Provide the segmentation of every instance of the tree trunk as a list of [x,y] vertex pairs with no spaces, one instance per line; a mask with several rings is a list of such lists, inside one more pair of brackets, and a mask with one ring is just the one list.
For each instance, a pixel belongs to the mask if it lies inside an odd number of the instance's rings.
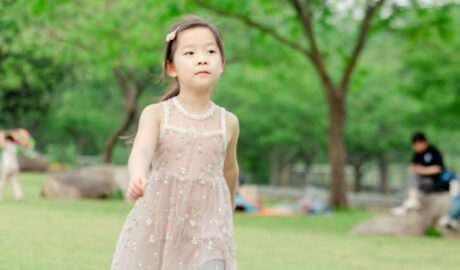
[[120,85],[121,89],[123,93],[123,104],[126,111],[125,115],[124,120],[121,124],[107,140],[106,139],[104,150],[104,163],[111,163],[112,157],[113,149],[118,139],[123,133],[127,131],[130,126],[135,120],[137,116],[137,104],[140,91],[140,88],[136,81],[136,78],[134,70],[130,70],[123,74],[120,67],[115,67],[113,71]]
[[288,162],[283,162],[282,167],[280,178],[280,186],[287,186],[289,183],[290,176],[290,172],[291,164]]
[[362,170],[362,163],[355,163],[354,165],[353,163],[354,177],[354,190],[355,192],[359,192],[362,191],[362,179],[363,175]]
[[345,114],[346,114],[344,98],[340,96],[335,96],[330,98],[328,103],[329,107],[329,120],[330,125],[329,130],[329,157],[331,168],[330,197],[329,202],[331,207],[340,207],[345,208],[348,206],[346,194],[347,192],[344,170],[346,163],[346,150],[344,140]]
[[135,117],[137,114],[136,110],[130,110],[126,112],[124,121],[123,122],[117,130],[106,140],[104,150],[104,163],[110,163],[112,159],[113,148],[118,140],[119,136],[120,136],[125,132],[126,132],[129,127],[134,121]]
[[302,155],[306,166],[305,168],[304,183],[304,187],[305,187],[309,186],[312,180],[312,170],[313,166],[312,166],[314,159],[315,153],[313,152],[309,152],[311,153],[303,153],[303,155]]
[[77,151],[77,155],[82,155],[86,141],[87,136],[79,136],[81,135],[77,133],[74,137],[74,141],[76,142]]
[[304,181],[304,187],[308,187],[310,184],[312,180],[312,170],[313,172],[312,168],[313,168],[312,164],[308,163],[307,162],[306,167]]
[[389,187],[388,170],[388,166],[387,155],[388,154],[384,153],[379,157],[379,169],[380,191],[384,194],[388,194],[389,192]]
[[269,157],[270,161],[270,185],[279,185],[280,173],[279,154],[277,149],[276,148],[272,148],[270,151]]
[[282,156],[282,162],[281,166],[282,166],[281,170],[280,181],[280,185],[285,186],[289,184],[291,168],[292,168],[291,164],[294,158],[298,152],[296,148],[292,148],[287,150],[286,150]]

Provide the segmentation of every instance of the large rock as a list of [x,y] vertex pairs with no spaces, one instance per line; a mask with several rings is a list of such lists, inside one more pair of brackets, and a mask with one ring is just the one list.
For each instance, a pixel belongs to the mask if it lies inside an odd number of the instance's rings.
[[48,162],[46,158],[40,153],[37,152],[36,156],[33,158],[28,157],[23,155],[18,155],[18,160],[21,172],[22,171],[46,171],[48,168]]
[[447,238],[460,239],[460,232],[445,228],[436,227],[436,228],[441,234],[444,238]]
[[444,192],[442,193],[437,193],[423,196],[421,201],[423,206],[419,212],[423,214],[428,220],[428,227],[434,227],[439,218],[448,213],[449,211],[451,200],[452,199],[448,192]]
[[105,198],[110,197],[111,194],[118,189],[120,189],[125,193],[128,180],[127,168],[123,167],[107,165],[103,165],[101,166],[89,166],[78,169],[65,171],[60,171],[52,173],[51,177],[46,181],[42,187],[42,195],[46,197],[57,198],[67,198],[71,199],[82,198]]
[[350,233],[352,234],[367,235],[383,235],[406,236],[422,236],[425,232],[425,223],[423,219],[423,216],[417,213],[412,213],[405,217],[400,217],[389,215],[384,215],[375,217],[365,221],[359,224],[352,229]]
[[[435,227],[437,222],[440,217],[448,213],[451,198],[448,192],[425,195],[421,200],[422,206],[419,211],[411,211],[406,216],[400,217],[389,215],[388,214],[375,217],[362,222],[354,227],[350,232],[351,234],[368,235],[384,235],[407,236],[423,236],[428,228]],[[459,237],[460,233],[446,230],[439,231],[446,237]]]

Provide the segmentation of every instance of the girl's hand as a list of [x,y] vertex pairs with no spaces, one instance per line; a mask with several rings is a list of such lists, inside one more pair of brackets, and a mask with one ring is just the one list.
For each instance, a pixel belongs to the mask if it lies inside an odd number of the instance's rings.
[[134,179],[129,182],[128,187],[126,194],[127,197],[132,200],[136,200],[143,195],[144,190],[147,183],[145,177],[142,177],[136,180]]

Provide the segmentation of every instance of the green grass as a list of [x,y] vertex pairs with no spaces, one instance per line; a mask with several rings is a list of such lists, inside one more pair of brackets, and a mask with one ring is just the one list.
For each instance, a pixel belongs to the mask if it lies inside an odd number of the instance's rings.
[[[321,269],[331,270],[362,269],[382,270],[392,269],[405,270],[460,269],[460,241],[426,237],[422,238],[370,237],[348,235],[349,228],[374,214],[355,209],[346,211],[340,211],[331,216],[279,217],[267,217],[236,214],[235,225],[238,264],[240,270]],[[132,205],[118,200],[54,200],[41,198],[39,194],[41,186],[47,175],[43,174],[21,174],[21,181],[25,194],[25,201],[17,204],[13,199],[10,184],[7,188],[4,201],[0,203],[0,269],[14,270],[19,269],[47,270],[54,269],[109,269],[116,241],[124,221]]]

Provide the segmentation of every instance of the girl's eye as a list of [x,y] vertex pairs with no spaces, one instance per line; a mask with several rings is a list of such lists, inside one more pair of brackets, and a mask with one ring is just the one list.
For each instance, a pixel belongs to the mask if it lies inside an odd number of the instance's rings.
[[193,52],[189,51],[190,52],[186,52],[185,55],[193,55]]
[[216,51],[214,50],[209,50],[209,53],[214,54],[212,53],[216,53]]

